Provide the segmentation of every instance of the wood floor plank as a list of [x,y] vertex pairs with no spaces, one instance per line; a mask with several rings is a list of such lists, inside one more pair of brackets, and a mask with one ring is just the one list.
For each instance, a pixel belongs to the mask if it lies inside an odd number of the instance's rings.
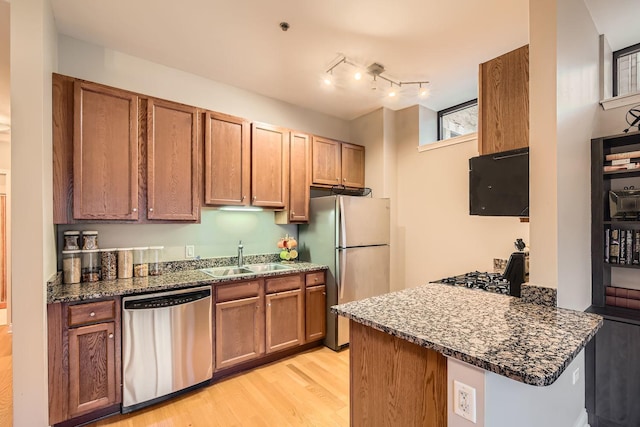
[[94,427],[135,427],[140,426],[169,427],[181,426],[198,427],[302,427],[340,427],[349,425],[349,361],[348,349],[337,353],[324,346],[253,370],[221,381],[213,385],[190,393],[182,397],[130,414],[111,417],[90,425]]
[[0,326],[0,427],[11,427],[13,419],[12,408],[12,359],[11,355],[12,349],[12,336],[7,325]]

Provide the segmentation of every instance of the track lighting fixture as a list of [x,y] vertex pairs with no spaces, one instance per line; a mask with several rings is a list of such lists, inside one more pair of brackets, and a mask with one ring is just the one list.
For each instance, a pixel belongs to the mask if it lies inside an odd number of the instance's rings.
[[377,79],[379,78],[389,83],[390,87],[388,92],[388,96],[393,97],[397,96],[402,86],[414,85],[418,87],[418,96],[425,98],[429,95],[428,81],[398,81],[385,76],[386,70],[383,65],[374,62],[367,67],[362,67],[350,60],[345,56],[341,56],[333,65],[326,70],[324,81],[327,85],[332,84],[333,74],[333,70],[343,64],[347,64],[356,68],[354,75],[354,79],[360,81],[364,76],[363,70],[372,77],[371,84],[371,90],[377,90]]

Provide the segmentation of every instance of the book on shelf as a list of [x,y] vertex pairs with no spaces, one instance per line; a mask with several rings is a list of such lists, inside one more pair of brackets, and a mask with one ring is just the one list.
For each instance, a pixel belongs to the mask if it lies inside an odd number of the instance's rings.
[[609,263],[609,257],[610,237],[610,232],[611,232],[610,228],[606,228],[605,231],[604,255],[604,261],[605,263]]
[[633,253],[632,264],[636,265],[640,265],[640,230],[634,230],[633,251]]
[[607,286],[605,296],[605,305],[634,309],[640,309],[640,290],[630,289],[610,286]]
[[634,247],[633,242],[633,237],[634,235],[633,230],[626,230],[626,264],[630,265],[632,264],[633,256],[633,251]]
[[619,229],[611,229],[610,237],[609,258],[609,262],[613,264],[617,264],[619,259],[620,250]]
[[607,161],[604,161],[604,165],[607,166],[614,166],[625,165],[631,163],[640,163],[640,158],[625,158],[623,159],[619,159]]
[[629,158],[633,158],[640,157],[640,151],[629,151],[631,152],[627,152],[608,154],[605,156],[605,160],[609,161]]
[[611,172],[625,170],[631,170],[640,168],[640,163],[626,163],[628,164],[616,165],[606,165],[603,167],[603,171],[606,172]]
[[627,258],[627,252],[626,235],[627,237],[625,230],[618,230],[619,236],[619,250],[618,263],[622,265],[622,264],[626,264]]

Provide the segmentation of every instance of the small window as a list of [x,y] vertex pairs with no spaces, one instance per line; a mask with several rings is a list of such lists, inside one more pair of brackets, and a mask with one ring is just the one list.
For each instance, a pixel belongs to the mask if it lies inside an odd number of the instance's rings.
[[470,133],[477,132],[478,114],[478,101],[476,99],[442,110],[438,112],[438,140],[443,140]]
[[640,73],[637,71],[640,64],[640,43],[617,51],[613,53],[613,96],[619,96],[638,92],[640,89]]

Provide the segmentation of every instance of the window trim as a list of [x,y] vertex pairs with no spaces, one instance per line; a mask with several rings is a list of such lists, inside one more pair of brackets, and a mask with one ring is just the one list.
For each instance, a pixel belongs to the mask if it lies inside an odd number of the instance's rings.
[[614,52],[613,53],[612,68],[613,92],[613,97],[618,97],[618,59],[620,56],[624,56],[631,53],[640,52],[640,43],[635,44]]
[[443,116],[478,104],[478,97],[469,101],[464,102],[448,108],[441,110],[437,112],[437,141],[442,141],[442,118]]

